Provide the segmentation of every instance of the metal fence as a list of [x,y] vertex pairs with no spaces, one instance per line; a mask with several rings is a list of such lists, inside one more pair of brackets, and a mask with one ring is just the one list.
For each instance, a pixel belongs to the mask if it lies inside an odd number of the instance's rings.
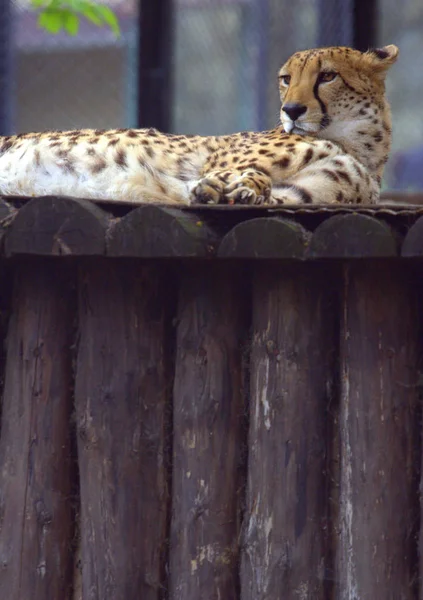
[[[138,3],[134,0],[112,0],[110,4],[119,18],[122,33],[119,39],[114,38],[111,32],[82,21],[78,35],[70,36],[63,32],[53,35],[41,30],[27,0],[19,0],[11,5],[9,0],[2,0],[10,10],[9,24],[3,19],[3,42],[13,60],[6,60],[3,71],[13,84],[9,102],[10,106],[4,130],[23,131],[88,127],[116,127],[141,125],[156,125],[179,132],[211,134],[232,132],[241,129],[262,129],[274,125],[278,117],[277,71],[285,59],[295,50],[323,44],[352,43],[352,0],[299,0],[295,2],[272,0],[168,0]],[[160,103],[164,106],[158,116]]]

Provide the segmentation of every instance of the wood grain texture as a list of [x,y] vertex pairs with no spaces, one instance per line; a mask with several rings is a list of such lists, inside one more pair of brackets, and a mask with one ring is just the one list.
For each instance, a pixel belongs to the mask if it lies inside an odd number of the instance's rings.
[[269,266],[255,268],[253,310],[253,335],[250,368],[250,414],[247,504],[243,526],[241,573],[241,600],[292,600],[303,599],[326,600],[332,597],[333,567],[331,543],[330,502],[331,476],[329,472],[331,445],[331,412],[333,408],[336,380],[336,339],[335,334],[336,292],[331,275],[311,265],[274,270]]
[[419,514],[419,400],[419,358],[417,349],[419,330],[416,296],[403,266],[386,261],[373,263],[349,264],[344,267],[344,283],[341,330],[341,392],[340,425],[341,464],[338,567],[337,572],[337,593],[340,600],[348,600],[382,598],[386,600],[410,600],[416,598],[417,584],[417,545]]
[[82,593],[84,600],[158,600],[164,597],[169,511],[170,485],[169,464],[171,443],[169,430],[169,400],[172,378],[169,372],[166,344],[169,339],[167,305],[171,290],[165,289],[166,278],[160,269],[144,266],[138,262],[118,262],[112,259],[86,261],[81,267],[79,281],[79,343],[77,359],[75,389],[81,504],[81,541]]
[[0,444],[0,597],[10,600],[58,598],[65,600],[69,598],[72,582],[72,551],[74,531],[75,501],[73,495],[75,484],[75,472],[71,444],[71,352],[73,315],[71,309],[71,294],[64,270],[47,261],[21,264],[16,268],[12,315],[9,327]]
[[180,284],[174,400],[173,493],[171,536],[169,596],[170,600],[224,599],[237,598],[239,589],[238,568],[238,542],[246,439],[242,368],[243,340],[248,293],[239,272],[220,264],[218,268],[193,267],[184,269]]

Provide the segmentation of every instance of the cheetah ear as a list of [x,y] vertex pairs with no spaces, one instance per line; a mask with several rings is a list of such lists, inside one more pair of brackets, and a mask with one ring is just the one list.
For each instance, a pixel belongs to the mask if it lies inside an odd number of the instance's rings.
[[371,49],[363,55],[374,73],[375,72],[384,75],[387,70],[396,62],[399,52],[398,47],[392,44],[381,48],[377,48]]

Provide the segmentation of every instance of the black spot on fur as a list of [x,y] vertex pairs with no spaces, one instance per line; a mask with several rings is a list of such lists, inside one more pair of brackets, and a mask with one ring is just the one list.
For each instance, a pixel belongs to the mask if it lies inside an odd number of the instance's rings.
[[116,152],[115,159],[116,164],[122,168],[127,168],[128,165],[125,150],[121,149]]
[[91,170],[92,174],[97,174],[99,173],[106,168],[107,164],[105,160],[101,157],[98,157],[97,159],[91,167]]
[[289,157],[287,156],[284,157],[272,163],[274,164],[272,165],[283,168],[287,168],[291,162]]
[[61,166],[65,172],[71,173],[75,173],[75,168],[74,163],[75,161],[73,157],[68,154],[66,154],[63,158],[61,164]]
[[331,119],[328,114],[324,114],[321,120],[320,126],[324,129],[325,128],[329,126],[331,122]]
[[291,186],[299,196],[300,197],[302,202],[306,204],[311,204],[312,202],[312,197],[304,188],[297,186],[292,185],[294,186]]
[[336,173],[328,169],[322,169],[322,173],[323,173],[330,179],[334,181],[339,182],[339,178]]
[[308,148],[306,153],[304,155],[303,161],[303,165],[305,165],[309,163],[313,157],[314,152],[312,148]]
[[2,154],[8,151],[13,145],[13,143],[9,137],[5,137],[4,139],[3,137],[0,147],[0,154]]
[[356,172],[359,177],[361,178],[363,176],[362,169],[354,162],[352,162],[352,166]]
[[269,178],[270,174],[270,171],[262,165],[257,165],[254,167],[252,167],[256,170],[268,176]]
[[342,179],[347,182],[347,183],[352,184],[352,182],[350,177],[347,172],[341,171],[336,171],[336,173],[340,179]]

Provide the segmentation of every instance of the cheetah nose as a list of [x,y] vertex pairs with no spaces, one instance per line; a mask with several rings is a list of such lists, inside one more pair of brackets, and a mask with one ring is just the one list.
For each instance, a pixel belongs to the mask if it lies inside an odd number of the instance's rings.
[[292,103],[290,104],[286,104],[286,105],[282,107],[282,110],[290,117],[293,122],[306,112],[307,108],[306,106],[296,103]]

